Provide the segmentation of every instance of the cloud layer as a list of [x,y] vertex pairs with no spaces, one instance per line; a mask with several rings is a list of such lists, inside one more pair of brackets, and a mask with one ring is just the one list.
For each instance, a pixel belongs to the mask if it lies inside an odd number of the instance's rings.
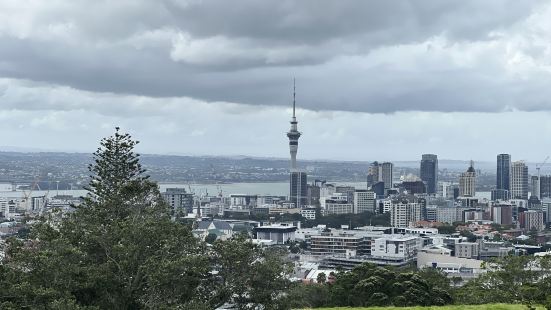
[[[300,153],[306,158],[387,159],[408,159],[424,152],[438,152],[449,157],[493,158],[493,152],[518,152],[522,158],[539,160],[542,134],[550,132],[545,120],[551,107],[551,5],[544,1],[489,0],[441,1],[376,1],[322,0],[260,2],[253,0],[224,1],[176,0],[151,1],[127,0],[114,1],[54,0],[0,0],[0,127],[7,133],[5,145],[38,146],[48,149],[91,150],[94,142],[116,125],[125,126],[148,141],[144,151],[157,153],[238,154],[286,157],[285,141],[293,76],[297,79],[300,128],[305,132]],[[537,147],[528,148],[511,144],[517,140],[534,143]],[[335,149],[325,147],[332,142],[344,147]],[[469,155],[462,145],[469,145]]]

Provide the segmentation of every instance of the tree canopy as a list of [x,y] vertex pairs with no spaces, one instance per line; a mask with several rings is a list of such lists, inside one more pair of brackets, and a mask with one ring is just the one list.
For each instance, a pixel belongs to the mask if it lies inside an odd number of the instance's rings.
[[212,309],[228,302],[242,309],[260,304],[265,307],[278,304],[278,291],[287,285],[285,263],[281,260],[282,256],[257,247],[241,236],[228,241],[215,241],[212,248],[194,237],[189,226],[171,220],[171,210],[162,198],[156,183],[150,181],[133,150],[137,143],[127,134],[121,134],[118,128],[113,136],[103,139],[89,168],[91,175],[88,194],[83,204],[61,218],[45,216],[32,226],[28,239],[9,239],[7,246],[7,256],[0,266],[0,308],[65,309]]

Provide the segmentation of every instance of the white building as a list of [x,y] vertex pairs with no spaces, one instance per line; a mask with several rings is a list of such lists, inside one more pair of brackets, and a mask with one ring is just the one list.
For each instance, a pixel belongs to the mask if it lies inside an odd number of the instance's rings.
[[516,161],[511,164],[511,179],[510,177],[511,185],[511,198],[516,199],[528,199],[528,168],[524,161]]
[[522,228],[526,230],[530,230],[535,229],[538,231],[543,231],[546,227],[544,219],[544,215],[543,211],[529,210],[519,214],[519,220]]
[[405,200],[392,200],[391,209],[390,207],[391,226],[396,227],[408,227],[411,223],[416,222],[421,220],[421,207],[419,203],[413,202],[409,202]]
[[474,197],[475,195],[476,178],[476,174],[475,170],[473,166],[473,162],[471,160],[471,164],[467,171],[463,173],[460,175],[459,184],[459,192],[460,196],[465,197]]
[[257,206],[257,201],[258,197],[257,195],[235,194],[231,194],[230,197],[230,206],[234,207],[253,208]]
[[333,202],[326,202],[325,207],[324,213],[325,215],[336,214],[344,214],[353,213],[353,204],[349,203]]
[[332,214],[342,214],[353,213],[353,204],[348,202],[348,195],[345,193],[335,193],[331,195],[331,196],[321,200],[321,206],[323,211],[325,215]]
[[455,207],[437,207],[436,210],[436,221],[444,223],[447,223],[452,224],[452,223],[457,221],[457,208]]
[[439,181],[437,185],[437,195],[441,197],[443,197],[447,199],[453,199],[454,197],[454,189],[456,185],[450,182]]
[[371,244],[371,256],[374,258],[390,260],[404,260],[408,261],[416,258],[419,247],[419,237],[411,236],[391,235],[376,239]]
[[301,216],[309,220],[315,220],[316,218],[316,208],[302,208],[300,212]]
[[286,225],[278,224],[280,225],[273,224],[275,225],[269,225],[257,227],[254,228],[254,232],[256,233],[256,240],[270,240],[276,244],[284,244],[290,241],[295,241],[295,232],[297,229],[297,227],[290,225]]

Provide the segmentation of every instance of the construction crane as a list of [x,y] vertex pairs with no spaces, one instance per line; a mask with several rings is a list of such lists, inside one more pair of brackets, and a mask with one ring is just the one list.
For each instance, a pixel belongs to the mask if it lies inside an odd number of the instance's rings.
[[537,174],[539,180],[540,177],[540,168],[544,166],[547,162],[550,156],[547,156],[541,164],[537,165],[536,166]]
[[31,202],[32,198],[31,196],[35,188],[38,188],[40,191],[40,188],[38,184],[39,180],[39,177],[36,177],[34,181],[32,182],[28,191],[24,190],[23,191],[23,197],[22,202],[24,203],[26,211],[27,210],[29,210],[31,206],[30,204],[29,206],[29,202]]

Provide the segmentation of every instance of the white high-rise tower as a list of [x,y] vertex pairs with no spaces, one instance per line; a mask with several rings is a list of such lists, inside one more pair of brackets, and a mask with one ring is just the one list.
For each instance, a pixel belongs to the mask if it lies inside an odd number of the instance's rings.
[[293,113],[291,121],[290,120],[291,127],[287,135],[289,139],[289,144],[291,159],[291,169],[296,169],[296,158],[298,147],[298,140],[302,134],[298,131],[297,126],[298,122],[297,122],[295,114],[295,100],[296,94],[295,81],[293,84]]

